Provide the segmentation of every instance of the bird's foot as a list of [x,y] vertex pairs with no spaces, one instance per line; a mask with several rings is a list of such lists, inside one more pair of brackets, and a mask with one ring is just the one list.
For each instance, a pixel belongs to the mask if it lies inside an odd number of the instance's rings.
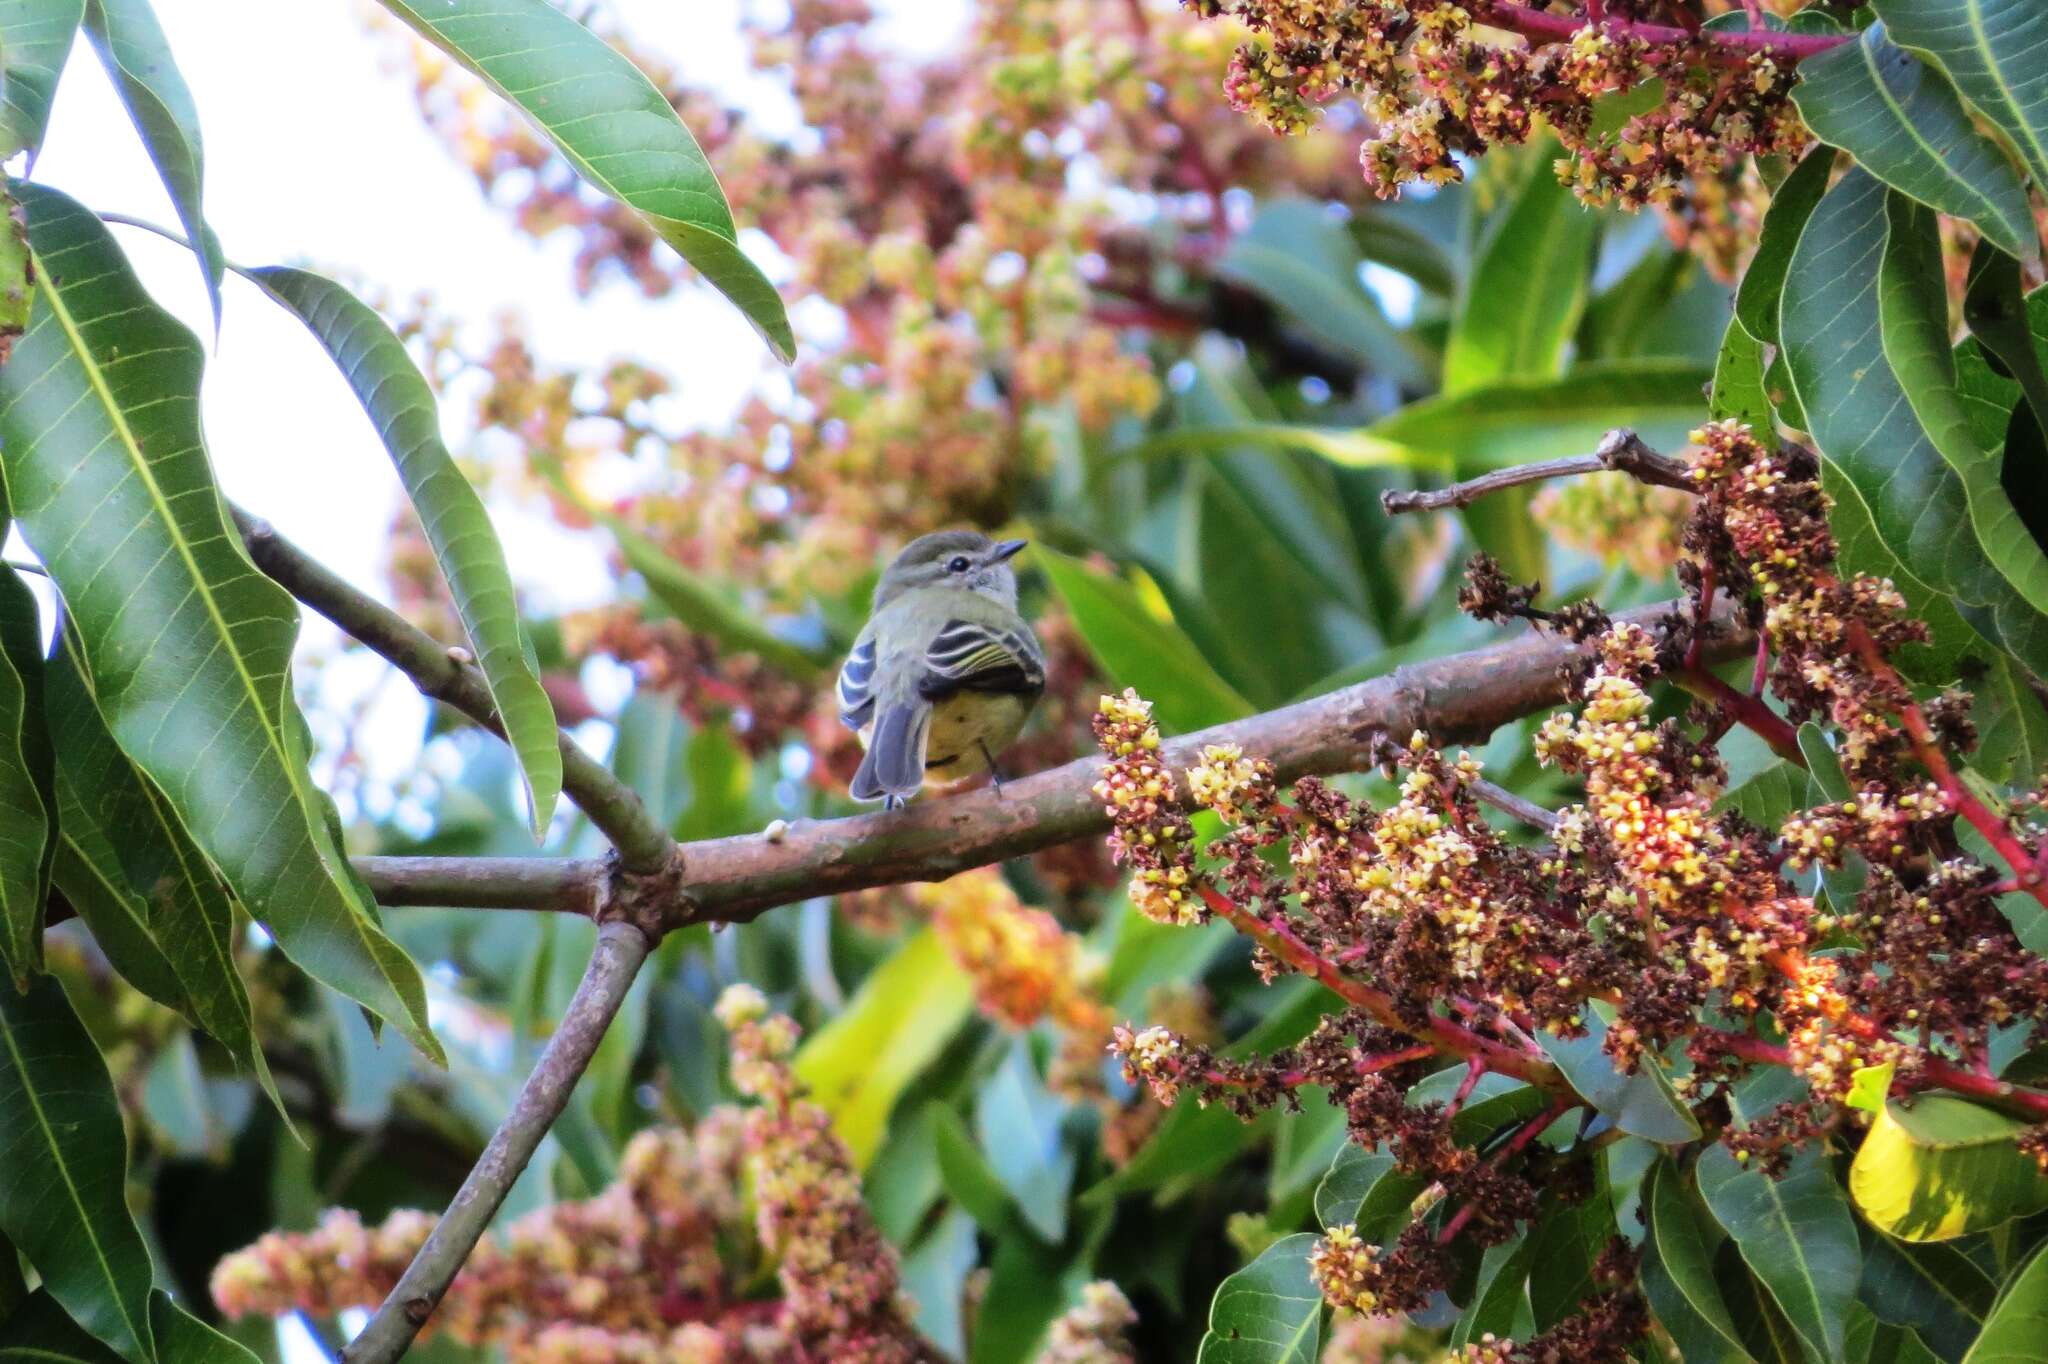
[[987,747],[985,742],[976,741],[984,757],[992,786],[999,797],[1002,795],[1007,776]]
[[890,812],[904,810],[907,806],[907,797],[892,793],[884,797],[883,806],[884,810]]

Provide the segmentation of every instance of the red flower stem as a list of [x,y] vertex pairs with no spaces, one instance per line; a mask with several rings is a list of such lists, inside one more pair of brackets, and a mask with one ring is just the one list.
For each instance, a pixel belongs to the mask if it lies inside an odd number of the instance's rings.
[[[2037,1120],[2048,1120],[2048,1093],[2019,1086],[1980,1074],[1929,1055],[1920,1065],[1920,1075],[1929,1087],[1940,1087],[1987,1101],[1995,1106],[2021,1112]],[[1708,1029],[1699,1034],[1700,1039],[1740,1059],[1791,1068],[1795,1062],[1789,1049],[1753,1036]],[[1862,1025],[1855,1030],[1871,1035],[1879,1031],[1867,1019],[1857,1018],[1846,1021]]]
[[1446,1222],[1436,1239],[1438,1245],[1448,1245],[1471,1219],[1475,1213],[1478,1205],[1476,1201],[1469,1201]]
[[[1796,61],[1854,40],[1854,34],[1800,34],[1771,31],[1703,31],[1695,35],[1683,28],[1609,18],[1598,27],[1608,37],[1636,39],[1651,46],[1697,50],[1703,59],[1725,63],[1745,61],[1751,53],[1765,52],[1778,59]],[[1548,42],[1567,40],[1589,23],[1587,17],[1549,13],[1507,0],[1488,0],[1473,7],[1474,16],[1487,25],[1511,31],[1533,40]]]
[[1723,712],[1757,734],[1781,757],[1800,766],[1806,765],[1797,745],[1796,731],[1790,723],[1768,707],[1760,696],[1741,692],[1711,673],[1701,669],[1685,669],[1670,674],[1670,679],[1692,695],[1719,705]]
[[1455,1116],[1462,1108],[1483,1075],[1487,1073],[1487,1066],[1483,1057],[1476,1055],[1468,1059],[1467,1072],[1446,1111],[1449,1116]]
[[[1437,1047],[1424,1041],[1387,1053],[1380,1053],[1359,1058],[1353,1065],[1354,1072],[1361,1076],[1375,1074],[1415,1060],[1424,1059],[1437,1054]],[[1247,1081],[1217,1068],[1202,1072],[1205,1082],[1228,1088],[1247,1087]],[[1313,1082],[1308,1073],[1300,1070],[1289,1070],[1270,1077],[1283,1088],[1293,1089]]]
[[1345,976],[1335,963],[1319,955],[1283,923],[1271,922],[1243,908],[1206,882],[1199,889],[1207,908],[1296,971],[1318,982],[1383,1025],[1430,1042],[1436,1051],[1467,1058],[1483,1056],[1489,1068],[1547,1090],[1570,1093],[1568,1082],[1553,1064],[1524,1054],[1446,1018],[1431,1016],[1423,1031],[1402,1018],[1389,995]]
[[1708,558],[1703,565],[1701,585],[1695,604],[1693,633],[1684,660],[1684,669],[1689,672],[1702,671],[1701,666],[1705,640],[1705,631],[1717,588],[1715,563]]
[[1751,688],[1752,694],[1761,699],[1764,694],[1767,681],[1770,652],[1768,633],[1760,632],[1758,636],[1756,658]]
[[1900,707],[1900,719],[1912,745],[1916,757],[1942,792],[1945,804],[1974,827],[2009,866],[2020,887],[2042,904],[2048,907],[2048,886],[2044,886],[2040,856],[2023,843],[2005,820],[1993,812],[1962,782],[1939,745],[1926,718],[1861,622],[1852,622],[1848,628],[1849,640],[1874,676],[1894,683],[1907,698]]

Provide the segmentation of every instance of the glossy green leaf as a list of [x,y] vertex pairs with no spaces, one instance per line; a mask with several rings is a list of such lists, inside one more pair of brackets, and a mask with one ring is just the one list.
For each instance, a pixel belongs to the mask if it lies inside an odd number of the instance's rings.
[[517,599],[506,558],[483,503],[442,441],[435,394],[398,337],[377,313],[340,285],[310,272],[285,266],[247,271],[267,294],[301,320],[333,359],[372,422],[399,475],[429,541],[526,782],[531,826],[537,839],[545,832],[560,794],[562,766],[558,725],[523,636]]
[[1647,1250],[1663,1268],[1659,1288],[1667,1286],[1676,1299],[1659,1300],[1666,1295],[1654,1290],[1649,1296],[1660,1317],[1683,1317],[1702,1325],[1719,1346],[1740,1354],[1743,1342],[1713,1272],[1713,1245],[1684,1190],[1683,1176],[1667,1157],[1654,1164],[1645,1182],[1643,1201],[1648,1217]]
[[1772,431],[1773,410],[1765,383],[1765,368],[1762,343],[1749,334],[1738,317],[1730,316],[1717,357],[1708,404],[1711,415],[1716,419],[1733,419],[1745,422],[1758,432]]
[[2038,259],[2038,239],[2021,179],[1994,141],[1978,132],[1945,75],[1892,42],[1882,21],[1866,27],[1857,40],[1801,61],[1793,98],[1808,126],[1824,141],[1851,153],[1865,170],[1926,206],[1975,224],[1985,236],[2016,257]]
[[1701,1155],[1696,1168],[1697,1185],[1710,1210],[1733,1239],[1742,1256],[1810,1351],[1823,1361],[1843,1361],[1845,1318],[1860,1276],[1861,1256],[1854,1220],[1846,1198],[1818,1148],[1806,1148],[1795,1155],[1782,1179],[1742,1167],[1724,1145],[1714,1144]]
[[1766,768],[1721,797],[1717,804],[1718,809],[1733,808],[1751,822],[1768,829],[1777,829],[1791,813],[1807,807],[1805,799],[1807,775],[1804,769],[1788,761],[1779,761]]
[[1655,1053],[1646,1054],[1638,1070],[1629,1075],[1619,1071],[1605,1052],[1606,1021],[1590,1006],[1586,1013],[1587,1035],[1576,1039],[1562,1039],[1548,1032],[1537,1033],[1537,1040],[1581,1096],[1612,1119],[1621,1130],[1654,1142],[1673,1145],[1698,1139],[1701,1131],[1697,1122],[1678,1099]]
[[256,1356],[246,1348],[199,1319],[159,1289],[151,1298],[151,1319],[154,1327],[160,1364],[257,1364]]
[[1221,678],[1193,642],[1180,630],[1155,592],[1148,597],[1122,579],[1099,572],[1082,561],[1041,547],[1034,555],[1066,607],[1091,654],[1116,687],[1132,687],[1153,704],[1161,727],[1170,733],[1188,733],[1252,714],[1254,707]]
[[1952,1096],[1933,1094],[1889,1102],[1866,1133],[1850,1171],[1849,1188],[1862,1214],[1877,1228],[1904,1241],[1944,1241],[1983,1230],[2048,1207],[2048,1177],[2014,1142],[2026,1125],[2015,1118]]
[[149,0],[86,0],[84,28],[152,159],[200,265],[217,330],[221,315],[220,286],[225,266],[221,249],[203,214],[203,151],[196,104],[175,62]]
[[1446,299],[1456,294],[1460,268],[1444,243],[1408,216],[1429,212],[1433,207],[1415,199],[1376,204],[1361,209],[1354,206],[1348,229],[1360,257],[1405,275],[1426,292]]
[[660,90],[621,53],[547,0],[381,0],[387,9],[490,86],[535,125],[588,183],[626,205],[740,309],[780,359],[793,359],[795,344],[781,299],[768,279],[740,248],[728,203],[701,149]]
[[1866,1238],[1863,1276],[1858,1289],[1859,1298],[1881,1321],[1911,1327],[1940,1358],[1959,1361],[1975,1340],[1997,1292],[1989,1277],[1965,1253],[1949,1245],[1938,1243],[1910,1244],[1875,1233]]
[[890,1112],[905,1089],[936,1056],[971,1012],[973,982],[954,964],[936,934],[927,928],[912,936],[868,976],[846,1009],[811,1036],[798,1051],[793,1070],[833,1119],[834,1128],[862,1166],[879,1148]]
[[300,618],[292,598],[253,568],[227,516],[202,443],[197,410],[202,354],[192,335],[150,300],[103,226],[83,207],[43,187],[20,184],[39,281],[32,323],[0,373],[0,437],[13,509],[71,612],[100,708],[122,749],[159,787],[197,843],[296,964],[400,1026],[429,1056],[441,1056],[426,1022],[424,991],[415,965],[383,933],[339,846],[332,807],[310,782],[304,726],[289,689],[289,661]]
[[2036,1250],[2026,1262],[2006,1281],[1977,1341],[1965,1358],[1965,1364],[2041,1364],[2048,1359],[2048,1244]]
[[1940,1364],[1939,1357],[1929,1350],[1912,1329],[1883,1322],[1859,1303],[1851,1307],[1845,1339],[1845,1349],[1849,1358],[1860,1364]]
[[136,1364],[149,1364],[156,1352],[148,1311],[153,1275],[149,1254],[125,1201],[127,1147],[115,1093],[103,1059],[55,979],[42,976],[23,995],[0,987],[0,1171],[0,1228],[40,1274],[47,1290],[83,1328]]
[[1888,28],[1893,41],[1928,56],[1941,67],[1973,106],[2012,140],[2038,183],[2048,183],[2048,61],[2048,11],[2034,0],[1878,0],[1874,7]]
[[[0,1364],[112,1364],[121,1358],[79,1328],[47,1292],[38,1292],[12,1315],[0,1319]],[[149,1297],[149,1315],[154,1328],[157,1364],[256,1364],[256,1355],[199,1320],[159,1289]]]
[[1322,1296],[1311,1278],[1307,1258],[1317,1239],[1310,1233],[1299,1233],[1277,1240],[1252,1262],[1223,1280],[1211,1304],[1208,1329],[1199,1348],[1196,1364],[1315,1364],[1321,1345]]
[[1533,1238],[1525,1232],[1486,1249],[1482,1255],[1471,1301],[1451,1332],[1449,1343],[1454,1350],[1489,1335],[1504,1339],[1514,1336],[1516,1321],[1527,1309],[1527,1286],[1538,1248]]
[[251,1003],[234,958],[236,904],[159,791],[127,759],[108,730],[67,640],[52,654],[47,671],[46,708],[57,759],[56,787],[63,847],[59,870],[81,913],[118,966],[128,972],[123,956],[130,952],[152,970],[149,953],[158,953],[172,981],[149,988],[151,977],[131,975],[134,984],[193,1018],[269,1089],[272,1082],[255,1034]]
[[1411,1204],[1428,1184],[1421,1176],[1396,1171],[1394,1156],[1383,1150],[1365,1150],[1352,1142],[1341,1147],[1316,1192],[1314,1202],[1318,1220],[1326,1229],[1344,1225],[1354,1226],[1362,1240],[1377,1245],[1391,1238],[1407,1221]]
[[41,967],[45,908],[54,851],[54,781],[53,762],[42,712],[43,672],[37,608],[33,596],[14,570],[0,565],[0,961],[19,988]]
[[1601,1253],[1617,1234],[1611,1203],[1604,1189],[1596,1187],[1590,1196],[1570,1204],[1553,1205],[1540,1215],[1530,1231],[1535,1250],[1529,1285],[1530,1302],[1538,1330],[1546,1330],[1577,1311],[1584,1298],[1596,1289],[1595,1267]]
[[999,1236],[1010,1230],[1015,1213],[1009,1192],[957,1113],[936,1102],[926,1108],[932,1127],[934,1157],[941,1182],[948,1196],[991,1236]]
[[1737,290],[1736,317],[1746,331],[1760,342],[1776,344],[1779,337],[1779,315],[1782,290],[1793,254],[1806,225],[1828,187],[1837,153],[1824,145],[1811,150],[1774,193],[1763,220],[1758,246]]
[[1963,303],[1963,318],[1974,339],[2002,362],[2042,422],[2048,421],[2048,377],[2048,340],[2044,340],[2041,311],[2028,303],[2019,262],[1987,241],[1980,241],[1971,258]]
[[1548,377],[1558,373],[1586,300],[1587,278],[1600,221],[1544,164],[1535,166],[1512,206],[1482,246],[1451,324],[1443,366],[1443,391],[1454,396],[1504,379]]
[[0,0],[0,161],[27,149],[32,161],[43,140],[56,87],[83,16],[84,0]]
[[1962,484],[1976,541],[2007,584],[2037,611],[2048,611],[2048,561],[2001,485],[1998,451],[1979,442],[1957,386],[1957,365],[1951,343],[1937,223],[1933,213],[1894,193],[1887,202],[1888,233],[1880,270],[1879,295],[1883,351],[1923,430]]

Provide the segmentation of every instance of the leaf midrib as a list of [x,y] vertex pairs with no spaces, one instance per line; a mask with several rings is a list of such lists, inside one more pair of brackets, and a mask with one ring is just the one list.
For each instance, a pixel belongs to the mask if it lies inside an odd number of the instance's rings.
[[0,1018],[0,1043],[5,1045],[15,1072],[20,1076],[21,1091],[31,1110],[73,1205],[78,1211],[80,1225],[112,1291],[109,1296],[127,1328],[139,1345],[148,1343],[151,1337],[130,1316],[119,1282],[72,1176],[61,1146],[40,1101],[28,1069],[14,1038],[15,1028]]
[[[113,424],[123,448],[156,509],[158,517],[191,577],[194,593],[202,601],[225,647],[224,652],[246,692],[265,740],[296,797],[304,805],[303,785],[276,726],[272,723],[261,692],[245,666],[234,635],[192,550],[170,509],[126,418],[68,307],[59,286],[39,290],[64,333],[73,354]],[[320,862],[322,874],[344,898],[345,918],[372,960],[382,961],[375,944],[364,931],[361,920],[315,843],[312,854]],[[44,267],[42,254],[31,245],[30,253],[40,278],[54,278]]]

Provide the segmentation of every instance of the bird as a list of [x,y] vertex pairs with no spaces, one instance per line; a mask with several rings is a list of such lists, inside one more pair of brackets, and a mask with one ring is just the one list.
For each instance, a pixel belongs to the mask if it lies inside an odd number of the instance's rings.
[[848,790],[853,799],[899,809],[926,784],[949,785],[987,771],[999,790],[1004,777],[996,758],[1013,742],[1045,686],[1044,656],[1035,634],[1017,610],[1017,582],[1010,562],[1028,543],[1022,539],[994,540],[975,531],[927,533],[906,545],[880,577],[870,615],[837,677],[837,699],[843,723],[858,733],[866,752]]

